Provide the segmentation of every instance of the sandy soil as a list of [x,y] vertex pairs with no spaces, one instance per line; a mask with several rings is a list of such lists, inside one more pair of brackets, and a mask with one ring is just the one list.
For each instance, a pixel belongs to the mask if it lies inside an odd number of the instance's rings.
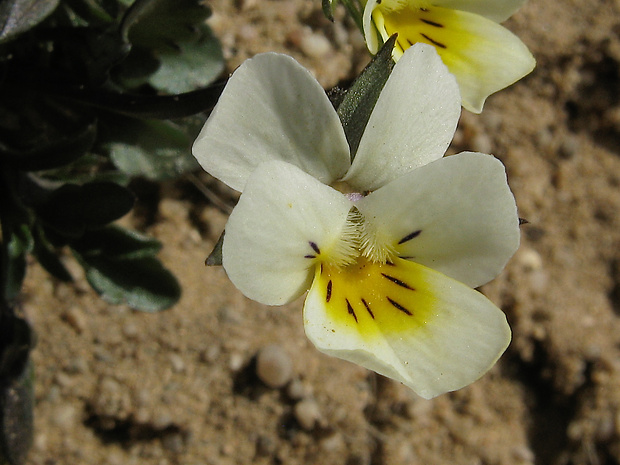
[[[159,238],[165,245],[160,257],[181,281],[185,292],[178,306],[159,314],[146,314],[101,302],[80,277],[74,286],[53,281],[36,265],[30,267],[22,303],[40,338],[33,355],[37,371],[35,437],[29,465],[77,464],[144,465],[184,464],[466,465],[599,465],[620,463],[620,8],[618,0],[532,0],[505,24],[525,41],[539,61],[534,73],[516,85],[490,98],[482,115],[463,114],[452,151],[473,150],[493,153],[506,164],[521,216],[527,219],[521,248],[502,275],[482,290],[506,312],[514,332],[511,346],[495,368],[474,385],[430,401],[422,400],[404,387],[351,364],[319,354],[303,336],[300,300],[284,307],[266,307],[247,300],[231,285],[221,268],[205,268],[204,261],[225,224],[226,214],[205,200],[188,181],[154,185],[136,183],[141,207],[153,211],[155,221],[125,220]],[[331,24],[322,17],[319,0],[214,0],[212,24],[223,43],[231,69],[256,52],[272,50],[291,54],[313,71],[326,88],[355,75],[368,60],[360,34],[349,25]],[[271,344],[287,384],[279,388],[267,387],[256,375],[256,354]],[[232,206],[235,197],[204,174],[202,178]]]

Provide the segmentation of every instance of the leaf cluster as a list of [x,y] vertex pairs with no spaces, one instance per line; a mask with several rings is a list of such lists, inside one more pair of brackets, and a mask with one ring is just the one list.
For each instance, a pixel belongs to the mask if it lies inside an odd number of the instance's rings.
[[223,83],[214,83],[224,68],[220,46],[205,22],[211,11],[199,0],[1,0],[0,5],[0,464],[22,464],[31,441],[32,417],[32,373],[29,354],[34,338],[28,323],[14,311],[31,255],[52,275],[63,282],[73,279],[62,258],[71,253],[83,268],[88,282],[107,302],[122,303],[143,311],[158,311],[172,306],[180,297],[180,287],[175,277],[155,257],[162,245],[154,239],[111,224],[132,210],[135,198],[127,186],[136,175],[153,180],[174,177],[196,166],[189,149],[205,116],[194,116],[212,109],[223,88]]
[[69,250],[84,268],[90,285],[109,302],[126,302],[134,308],[152,311],[170,307],[181,294],[175,278],[154,258],[159,247],[153,240],[109,224],[132,210],[134,199],[126,184],[136,175],[155,180],[176,176],[196,166],[189,149],[203,118],[192,116],[212,109],[224,85],[212,83],[223,71],[223,59],[219,43],[204,22],[211,12],[200,0],[5,0],[0,4],[0,295],[3,301],[11,304],[20,292],[29,254],[34,256],[46,270],[60,280],[68,281],[72,279],[60,256]]

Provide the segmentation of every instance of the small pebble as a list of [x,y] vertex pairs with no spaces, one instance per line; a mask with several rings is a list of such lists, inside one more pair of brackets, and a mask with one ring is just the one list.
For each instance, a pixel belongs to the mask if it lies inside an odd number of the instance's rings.
[[87,326],[87,322],[86,317],[82,310],[78,306],[74,306],[63,313],[62,317],[79,335],[85,330]]
[[480,132],[475,135],[471,141],[473,151],[489,154],[491,154],[493,149],[492,143],[490,138],[487,134]]
[[234,353],[230,355],[229,363],[229,367],[231,371],[236,372],[240,370],[243,367],[244,363],[244,358],[242,354],[238,353]]
[[212,345],[207,348],[200,353],[200,362],[212,363],[216,361],[219,356],[221,352],[220,347],[216,345]]
[[562,141],[559,148],[559,153],[562,158],[567,159],[573,158],[575,154],[579,151],[579,141],[576,136],[571,135],[567,135]]
[[313,429],[320,418],[319,408],[316,402],[312,399],[304,399],[296,404],[294,408],[294,414],[297,421],[303,429],[309,431]]
[[88,363],[83,357],[79,356],[72,359],[69,363],[66,370],[69,374],[80,374],[84,373],[88,371]]
[[261,435],[257,438],[256,445],[256,452],[258,456],[262,456],[266,457],[271,456],[275,453],[277,448],[276,443],[271,437],[265,435]]
[[73,386],[76,382],[74,378],[67,374],[63,372],[59,372],[55,374],[54,378],[56,385],[65,388]]
[[124,324],[122,328],[122,332],[124,336],[130,339],[135,339],[139,333],[139,329],[137,325],[132,322],[128,322]]
[[259,378],[262,381],[268,386],[274,388],[280,388],[287,384],[291,379],[293,372],[293,368],[291,359],[287,353],[278,345],[273,344],[264,347],[259,352],[257,356],[256,370]]
[[152,420],[152,427],[158,430],[163,430],[171,426],[173,423],[172,417],[166,413],[161,412],[154,416]]
[[73,426],[76,421],[77,413],[77,409],[71,405],[61,405],[56,409],[52,418],[53,424],[61,429],[67,429]]
[[180,355],[176,354],[170,354],[169,357],[170,363],[171,361],[172,368],[175,373],[180,373],[184,371],[185,369],[185,364],[183,359]]
[[182,434],[178,432],[177,432],[164,435],[161,442],[163,447],[167,450],[173,453],[178,454],[183,452],[185,448],[185,441]]
[[310,32],[302,35],[299,45],[302,52],[309,57],[317,59],[323,58],[331,52],[331,45],[328,39],[324,36]]
[[320,448],[325,452],[333,453],[336,452],[344,452],[346,449],[346,445],[342,435],[335,431],[334,433],[322,439],[319,444]]
[[311,394],[310,389],[306,386],[304,384],[301,380],[297,379],[293,379],[289,384],[286,391],[288,396],[291,400],[297,401],[309,396]]
[[515,458],[521,462],[530,463],[534,463],[536,458],[532,450],[528,447],[524,445],[515,446],[512,450],[512,454]]
[[540,270],[543,266],[543,261],[541,256],[536,250],[526,247],[522,247],[516,254],[515,258],[523,267],[527,271],[535,271]]

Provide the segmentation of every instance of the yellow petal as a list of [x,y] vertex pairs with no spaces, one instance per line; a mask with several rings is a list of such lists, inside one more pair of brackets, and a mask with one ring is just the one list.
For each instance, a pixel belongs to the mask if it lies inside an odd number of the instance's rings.
[[510,330],[503,313],[483,295],[464,285],[424,266],[398,258],[387,264],[374,263],[361,258],[354,264],[342,269],[324,264],[318,268],[304,307],[304,323],[307,336],[322,352],[348,360],[404,383],[426,399],[445,392],[458,389],[476,380],[494,364],[510,342]]

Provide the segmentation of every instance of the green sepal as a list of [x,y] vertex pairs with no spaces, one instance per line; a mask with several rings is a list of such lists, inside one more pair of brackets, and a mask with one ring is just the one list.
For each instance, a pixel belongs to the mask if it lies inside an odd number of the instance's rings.
[[215,245],[212,251],[207,258],[205,262],[206,266],[221,266],[223,263],[223,258],[222,251],[225,231],[223,231]]
[[387,41],[349,88],[337,109],[338,114],[342,123],[350,149],[351,161],[354,159],[362,136],[378,98],[393,68],[392,50],[396,39],[396,34]]

